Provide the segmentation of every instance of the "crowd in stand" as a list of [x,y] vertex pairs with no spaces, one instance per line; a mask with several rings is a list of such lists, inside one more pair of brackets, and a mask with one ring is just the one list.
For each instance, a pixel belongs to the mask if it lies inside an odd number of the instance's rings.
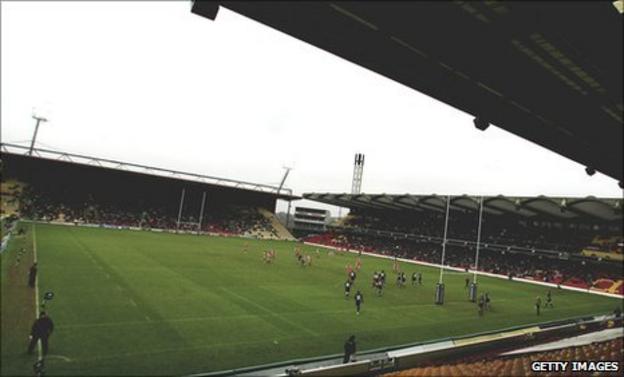
[[[174,205],[142,205],[138,203],[117,203],[98,200],[91,194],[87,194],[77,197],[52,195],[48,192],[38,190],[32,187],[25,187],[21,194],[20,201],[20,209],[21,215],[27,218],[48,221],[59,221],[108,225],[113,226],[136,227],[148,229],[177,229],[191,231],[198,231],[199,215],[186,215],[184,209],[178,225],[178,208]],[[237,235],[257,235],[266,234],[277,235],[268,218],[262,216],[255,208],[222,205],[208,207],[202,215],[201,231]],[[190,212],[190,208],[185,209]]]
[[[483,218],[481,238],[484,242],[501,244],[531,249],[539,249],[566,252],[578,252],[591,243],[597,232],[615,232],[611,229],[596,230],[594,225],[571,223],[564,224],[553,221],[539,221],[528,219],[520,219],[516,216],[496,216],[495,220],[485,214]],[[353,227],[423,235],[435,237],[441,237],[444,226],[445,214],[433,211],[428,211],[414,215],[403,215],[395,213],[373,212],[357,212],[349,218],[345,225]],[[474,212],[465,213],[454,210],[449,217],[448,232],[448,239],[476,240],[478,219]],[[621,233],[621,224],[618,231]]]
[[[592,285],[595,280],[603,278],[615,280],[622,279],[621,264],[613,263],[601,263],[585,260],[571,259],[567,260],[545,256],[541,254],[531,255],[503,250],[493,250],[482,245],[480,249],[478,270],[509,276],[529,278],[558,284],[563,283],[585,288]],[[385,235],[361,234],[355,234],[346,232],[330,233],[308,237],[306,241],[332,246],[364,251],[437,264],[441,263],[441,242],[422,240],[405,239]],[[466,269],[475,267],[475,246],[447,245],[445,255],[445,265]]]

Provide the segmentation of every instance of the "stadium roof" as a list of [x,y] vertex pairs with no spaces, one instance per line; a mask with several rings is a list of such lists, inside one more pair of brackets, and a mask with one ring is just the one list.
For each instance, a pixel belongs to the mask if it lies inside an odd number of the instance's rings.
[[[619,180],[623,177],[623,93],[622,15],[611,1],[557,2],[442,1],[392,2],[256,2],[220,1],[222,6],[360,65],[506,130]],[[193,6],[194,13],[213,19],[217,16],[218,3],[196,1]]]
[[293,195],[291,189],[282,187],[281,189],[278,187],[269,185],[216,177],[161,168],[126,162],[83,155],[38,148],[34,148],[32,155],[28,154],[29,147],[7,143],[1,143],[0,148],[2,153],[17,155],[24,157],[52,160],[81,165],[89,165],[95,167],[117,170],[139,174],[144,174],[185,181],[189,181],[217,186],[227,187],[233,189],[253,191],[261,192],[266,194],[275,195],[277,199],[292,200],[300,199],[300,197]]
[[[484,197],[484,212],[496,215],[510,214],[528,218],[537,217],[541,218],[545,216],[562,220],[573,220],[585,218],[597,219],[601,221],[622,221],[623,217],[622,204],[622,199],[616,198],[602,198],[588,197],[584,198],[566,197],[548,197],[544,196],[532,197],[508,197],[500,195]],[[352,209],[369,209],[389,211],[412,211],[416,212],[431,211],[445,212],[447,196],[437,195],[423,195],[353,194],[311,193],[304,193],[303,197],[310,200]],[[452,210],[477,211],[479,207],[479,197],[464,195],[452,196],[450,201]]]

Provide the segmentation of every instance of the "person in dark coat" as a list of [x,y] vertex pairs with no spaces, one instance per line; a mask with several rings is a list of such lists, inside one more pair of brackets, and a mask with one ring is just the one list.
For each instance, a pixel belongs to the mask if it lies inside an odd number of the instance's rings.
[[351,356],[355,354],[356,350],[356,346],[355,337],[354,335],[351,335],[345,343],[344,346],[344,354],[343,363],[347,363],[351,360]]
[[36,319],[32,326],[30,336],[30,342],[28,348],[28,354],[32,354],[38,340],[41,339],[43,354],[45,356],[48,352],[48,339],[52,333],[54,326],[52,320],[47,316],[46,312],[42,311],[38,319]]
[[28,283],[29,287],[34,288],[35,286],[37,271],[37,264],[35,261],[31,267],[29,271]]

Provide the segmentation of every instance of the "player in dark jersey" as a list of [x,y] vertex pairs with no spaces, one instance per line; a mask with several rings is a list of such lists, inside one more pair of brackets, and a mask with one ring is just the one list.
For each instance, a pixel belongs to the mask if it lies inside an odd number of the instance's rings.
[[377,291],[377,295],[380,296],[383,294],[383,284],[381,280],[379,278],[375,284],[375,287]]
[[382,270],[379,275],[380,277],[380,278],[382,285],[386,285],[385,284],[386,275],[384,270]]
[[546,301],[544,307],[545,308],[549,307],[552,308],[554,307],[552,301],[551,291],[549,290],[548,289],[546,296]]
[[415,286],[417,283],[417,278],[418,280],[417,273],[418,272],[414,272],[412,275],[412,280],[411,278],[412,284],[412,286]]
[[361,304],[363,303],[363,296],[359,290],[358,290],[354,297],[355,301],[356,309],[356,314],[359,315],[360,313]]
[[483,295],[481,295],[478,300],[478,312],[479,316],[483,316],[484,312],[484,310],[485,300]]
[[486,292],[485,295],[485,306],[484,306],[486,310],[490,310],[490,301],[489,292]]
[[349,276],[349,278],[352,283],[354,282],[356,278],[356,274],[355,271],[350,271]]
[[542,302],[541,301],[541,297],[537,295],[535,303],[536,313],[539,317],[540,313],[540,310]]
[[349,297],[352,284],[349,280],[347,280],[344,285],[345,300],[346,299]]
[[469,278],[465,278],[465,287],[463,288],[468,289],[470,280]]
[[418,284],[421,285],[422,285],[422,273],[420,272],[418,272]]

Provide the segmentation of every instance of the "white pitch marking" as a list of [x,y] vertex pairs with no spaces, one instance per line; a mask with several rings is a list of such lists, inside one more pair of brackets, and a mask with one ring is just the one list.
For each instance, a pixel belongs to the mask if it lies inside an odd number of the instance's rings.
[[222,286],[221,289],[236,297],[249,303],[264,311],[272,316],[279,318],[284,321],[305,331],[309,334],[315,336],[321,336],[318,333],[296,322],[290,320],[282,315],[279,314],[270,309],[232,291]]
[[72,360],[72,359],[66,356],[62,355],[47,355],[46,358],[51,359],[59,359],[67,362],[71,362]]
[[136,307],[137,307],[137,305],[135,301],[131,298],[129,300],[132,305]]
[[[39,318],[39,289],[38,291],[39,274],[37,274],[35,284],[35,301],[36,305],[35,318]],[[32,230],[33,252],[33,259],[36,264],[37,262],[37,253],[36,238],[35,225],[36,224],[32,223]],[[42,350],[41,341],[37,341],[38,360],[42,360]]]

